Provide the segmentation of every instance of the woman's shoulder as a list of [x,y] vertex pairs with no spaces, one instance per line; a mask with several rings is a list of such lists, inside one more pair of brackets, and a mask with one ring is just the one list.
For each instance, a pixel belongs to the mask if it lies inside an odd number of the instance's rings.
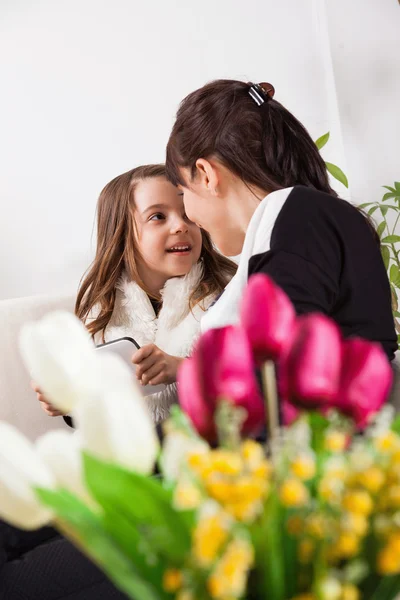
[[348,201],[330,194],[304,186],[295,186],[288,196],[275,222],[272,234],[273,241],[277,236],[287,238],[294,236],[298,239],[303,235],[307,238],[315,233],[323,234],[324,231],[328,235],[334,233],[340,237],[341,233],[349,229],[367,229],[367,221],[359,209]]

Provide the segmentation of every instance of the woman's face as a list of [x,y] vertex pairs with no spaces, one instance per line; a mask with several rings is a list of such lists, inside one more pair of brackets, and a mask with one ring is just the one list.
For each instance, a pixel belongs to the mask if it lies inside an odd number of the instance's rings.
[[235,195],[230,186],[220,178],[214,188],[206,178],[200,175],[190,182],[188,169],[182,169],[185,181],[189,182],[186,186],[180,186],[180,191],[182,195],[186,214],[190,220],[209,233],[214,244],[224,256],[235,256],[240,254],[244,239],[244,234],[241,230],[240,223],[235,212]]

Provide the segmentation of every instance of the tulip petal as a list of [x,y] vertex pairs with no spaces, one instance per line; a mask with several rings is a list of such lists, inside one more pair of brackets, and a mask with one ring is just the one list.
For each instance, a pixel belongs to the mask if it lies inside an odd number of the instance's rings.
[[241,322],[248,336],[256,360],[259,365],[268,360],[277,361],[286,346],[290,341],[296,316],[294,308],[288,296],[265,274],[259,273],[250,278],[244,293],[241,305]]
[[338,396],[337,408],[344,413],[352,417],[359,428],[364,428],[368,423],[371,417],[383,406],[389,395],[393,379],[392,369],[380,345],[358,338],[353,338],[343,343],[343,360],[340,385]]
[[197,347],[192,357],[183,361],[179,367],[177,379],[178,386],[179,402],[183,410],[191,420],[195,428],[201,436],[208,440],[214,440],[216,435],[215,426],[213,420],[213,416],[215,405],[210,405],[206,400],[202,385],[202,374],[198,364],[199,358],[199,351]]
[[57,486],[68,490],[84,500],[88,500],[89,495],[84,482],[81,449],[82,443],[79,431],[73,432],[59,430],[55,430],[47,433],[36,440],[35,446],[39,455],[52,473],[56,481]]
[[219,349],[216,362],[217,370],[217,376],[218,396],[230,400],[237,406],[243,407],[247,413],[247,417],[243,425],[243,434],[256,434],[262,429],[265,423],[265,412],[263,399],[259,391],[255,375],[255,366],[249,341],[244,328],[230,326],[219,330],[214,330],[216,348]]
[[76,402],[85,395],[86,382],[90,380],[89,372],[95,359],[95,353],[93,344],[86,330],[80,321],[73,315],[67,312],[57,311],[46,315],[42,320],[35,323],[27,323],[22,329],[20,335],[20,350],[25,363],[32,377],[55,407],[65,412],[71,411]]
[[311,314],[298,318],[291,346],[283,358],[281,368],[279,373],[280,383],[279,387],[288,401],[301,408],[320,408],[333,405],[336,400],[339,388],[341,363],[342,359],[342,344],[340,331],[335,322],[320,314]]
[[0,517],[17,527],[24,529],[36,529],[48,523],[52,518],[52,512],[41,505],[34,491],[35,487],[54,489],[55,482],[50,472],[35,451],[33,446],[18,430],[6,423],[0,421]]
[[98,395],[88,396],[85,402],[79,402],[72,413],[81,434],[83,447],[90,453],[103,460],[121,465],[136,472],[145,473],[150,473],[153,469],[159,447],[158,440],[150,414],[140,390],[133,377],[131,369],[117,355],[103,355],[97,357],[99,369],[98,374]]

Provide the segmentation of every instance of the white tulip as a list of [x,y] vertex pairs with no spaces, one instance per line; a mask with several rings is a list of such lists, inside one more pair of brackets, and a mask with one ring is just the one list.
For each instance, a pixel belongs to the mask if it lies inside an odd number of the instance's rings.
[[21,433],[8,423],[0,422],[0,517],[14,525],[24,529],[36,529],[48,523],[52,518],[52,512],[40,504],[34,489],[36,487],[52,489],[56,485],[50,471],[35,451],[34,446]]
[[208,443],[199,438],[191,437],[180,431],[173,431],[166,436],[163,445],[161,464],[162,471],[166,479],[173,481],[177,480],[186,462],[187,457],[191,453],[206,453],[209,449]]
[[98,366],[98,394],[77,405],[73,413],[74,419],[81,434],[83,446],[88,452],[103,460],[121,465],[131,470],[143,473],[148,473],[152,471],[159,447],[158,440],[150,414],[138,385],[133,378],[131,369],[117,356],[110,354],[105,354],[97,356]]
[[41,321],[25,324],[21,330],[20,337],[20,348],[23,359],[34,380],[54,406],[64,412],[69,412],[79,400],[92,393],[93,377],[92,373],[95,368],[96,353],[91,338],[82,323],[72,314],[62,311],[57,311],[46,315]]
[[36,441],[35,446],[39,455],[52,473],[56,481],[57,487],[67,489],[85,501],[89,500],[89,495],[85,486],[81,451],[82,447],[80,433],[61,430],[56,430],[47,433],[42,436]]

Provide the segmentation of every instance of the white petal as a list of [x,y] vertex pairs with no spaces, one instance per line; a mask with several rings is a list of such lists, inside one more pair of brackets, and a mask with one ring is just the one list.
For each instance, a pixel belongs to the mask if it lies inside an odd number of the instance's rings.
[[93,344],[87,332],[81,322],[69,312],[57,311],[48,315],[38,322],[26,324],[22,329],[20,335],[20,350],[25,363],[32,377],[55,407],[65,412],[69,412],[78,401],[83,399],[86,393],[90,393],[90,384],[97,380],[91,376],[95,363],[96,356]]
[[139,388],[133,379],[132,372],[119,357],[110,354],[99,356],[99,395],[77,405],[73,413],[79,430],[81,434],[84,447],[87,451],[104,460],[122,465],[131,470],[143,473],[149,473],[153,468],[158,450],[158,439],[148,410]]
[[54,488],[54,480],[50,472],[35,451],[32,444],[12,426],[0,421],[0,517],[18,527],[26,529],[34,529],[48,523],[52,516],[52,512],[40,504],[34,491],[33,487]]
[[79,432],[71,432],[60,430],[56,430],[47,433],[38,439],[35,444],[38,453],[53,475],[56,481],[57,487],[65,488],[86,501],[88,500],[89,495],[84,483],[83,472],[81,449],[81,440]]
[[199,438],[192,438],[179,431],[174,431],[167,435],[163,443],[162,462],[162,470],[165,477],[170,480],[173,481],[177,480],[180,474],[182,468],[189,453],[206,453],[209,449],[208,444]]

